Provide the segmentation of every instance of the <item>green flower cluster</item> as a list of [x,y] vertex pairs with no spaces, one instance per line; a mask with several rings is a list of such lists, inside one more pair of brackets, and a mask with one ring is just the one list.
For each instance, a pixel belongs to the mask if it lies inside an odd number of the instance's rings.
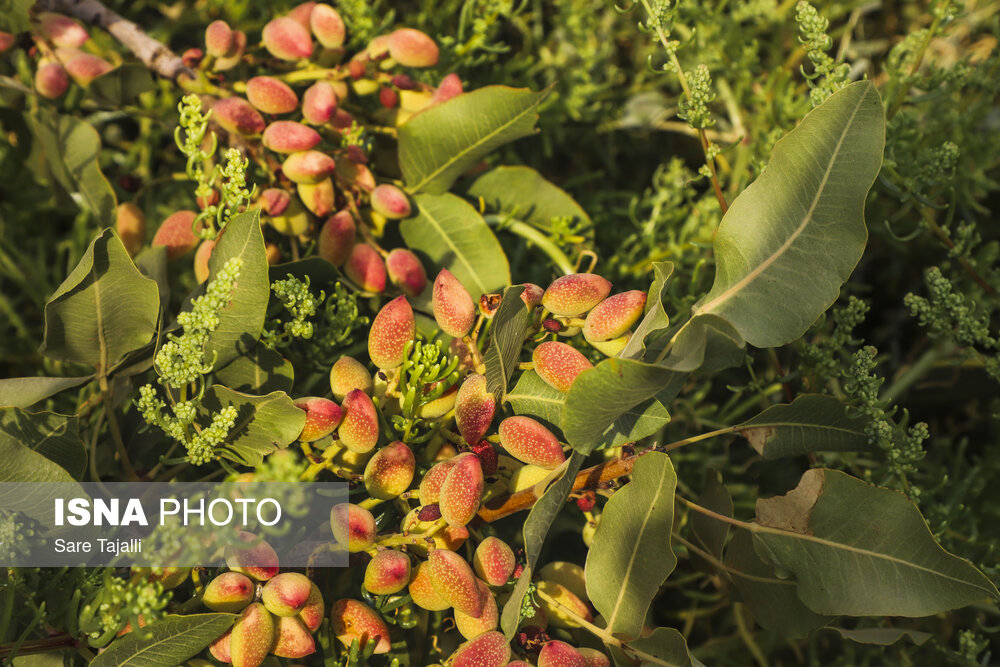
[[800,41],[806,48],[808,56],[813,66],[813,74],[806,74],[803,69],[803,74],[810,82],[810,99],[814,108],[847,84],[850,67],[847,63],[839,63],[826,53],[832,46],[832,40],[827,34],[829,20],[820,15],[812,5],[803,0],[796,5],[796,20],[799,27]]
[[711,127],[715,124],[708,106],[716,98],[709,69],[706,65],[702,64],[686,74],[689,87],[689,94],[683,96],[679,103],[678,116],[687,121],[690,126],[696,129],[705,129]]
[[319,307],[327,297],[322,290],[317,298],[309,290],[310,280],[307,275],[303,281],[288,274],[287,279],[275,281],[271,284],[271,291],[292,316],[292,320],[283,322],[276,319],[274,323],[275,327],[281,327],[280,332],[276,328],[265,330],[263,336],[265,342],[275,347],[289,344],[294,339],[311,339],[314,332],[313,323],[307,320],[316,316]]
[[864,429],[870,443],[884,451],[890,472],[902,481],[905,489],[913,497],[919,495],[919,489],[908,485],[905,474],[915,470],[914,464],[924,457],[923,443],[930,435],[926,422],[918,422],[908,427],[909,413],[903,409],[901,421],[897,422],[891,419],[898,409],[886,405],[879,399],[879,390],[885,379],[876,373],[878,350],[872,346],[865,346],[854,353],[851,364],[844,372],[843,387],[849,407],[867,419],[867,423]]
[[[141,387],[137,408],[146,422],[158,427],[171,437],[184,445],[190,462],[199,465],[213,461],[217,447],[224,442],[235,423],[237,415],[236,407],[228,406],[212,416],[210,425],[203,428],[194,423],[198,413],[196,400],[187,400],[188,391],[193,383],[199,383],[196,395],[200,396],[204,389],[202,379],[213,369],[214,361],[206,363],[204,351],[211,333],[219,326],[221,310],[228,305],[242,266],[242,259],[231,257],[208,285],[205,294],[193,300],[191,309],[178,314],[178,322],[184,331],[181,335],[169,334],[167,343],[162,346],[154,358],[154,366],[159,376],[158,383],[166,386],[172,405],[171,411],[151,383]],[[175,390],[180,397],[175,401],[170,390]]]
[[962,293],[954,291],[951,282],[942,273],[938,267],[932,267],[924,273],[929,295],[925,297],[911,293],[904,296],[904,303],[910,310],[911,316],[916,317],[920,325],[929,329],[928,335],[932,338],[953,340],[961,345],[966,346],[981,358],[988,373],[995,379],[1000,380],[1000,341],[990,333],[989,313],[978,313],[974,302],[968,301]]
[[88,636],[93,646],[102,646],[128,624],[134,629],[149,624],[162,616],[170,596],[165,596],[162,583],[141,577],[124,578],[115,574],[114,567],[95,571],[99,582],[92,595],[80,608],[79,621],[79,630]]
[[[202,113],[202,104],[198,96],[191,94],[185,96],[179,104],[180,120],[175,132],[175,143],[187,158],[186,171],[187,177],[196,183],[195,196],[204,204],[193,224],[193,231],[203,238],[212,239],[240,210],[245,210],[255,193],[257,187],[247,188],[246,172],[250,162],[238,150],[231,148],[226,151],[224,166],[210,166],[217,150],[217,136],[212,132],[209,148],[203,148],[208,129],[210,113]],[[203,224],[212,219],[215,224]],[[218,193],[218,201],[213,200]]]

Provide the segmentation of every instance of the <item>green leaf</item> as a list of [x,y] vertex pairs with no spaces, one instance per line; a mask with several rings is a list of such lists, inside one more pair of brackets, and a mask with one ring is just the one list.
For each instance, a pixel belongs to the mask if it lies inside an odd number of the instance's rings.
[[826,616],[815,613],[799,600],[794,580],[776,577],[774,568],[762,560],[754,550],[752,536],[746,530],[737,530],[726,548],[725,562],[740,599],[753,614],[757,623],[762,627],[786,637],[798,638],[807,636],[810,632],[830,622],[836,616]]
[[305,412],[294,406],[292,399],[284,392],[276,391],[264,396],[257,396],[241,393],[219,385],[214,385],[207,390],[199,408],[199,416],[204,423],[210,423],[210,416],[231,405],[237,408],[236,424],[230,432],[223,456],[238,463],[249,466],[256,466],[263,462],[263,457],[295,441],[305,424]]
[[208,613],[183,616],[169,615],[147,626],[144,632],[131,632],[113,642],[90,663],[90,667],[173,667],[198,654],[233,625],[237,617],[233,614]]
[[544,540],[555,519],[565,504],[585,457],[578,452],[573,452],[566,463],[562,477],[548,487],[531,509],[523,527],[525,567],[516,583],[509,599],[503,608],[501,618],[501,629],[508,638],[512,638],[518,626],[522,604],[540,555]]
[[88,92],[97,102],[111,107],[118,108],[133,103],[138,96],[154,88],[153,80],[146,66],[136,63],[125,63],[95,78],[88,86]]
[[674,265],[670,262],[654,262],[652,266],[655,278],[648,291],[644,317],[636,327],[632,336],[624,349],[618,356],[622,358],[642,360],[646,354],[647,347],[655,337],[662,337],[669,325],[669,317],[664,308],[667,297],[667,292],[673,279]]
[[846,86],[808,114],[797,128],[776,143],[769,162],[761,176],[738,196],[722,220],[714,244],[717,267],[713,289],[693,308],[695,313],[714,313],[734,325],[746,341],[758,347],[776,347],[797,339],[832,304],[862,255],[867,237],[863,213],[866,196],[880,169],[884,142],[884,111],[875,86],[867,80]]
[[76,377],[25,377],[0,379],[0,407],[9,407],[26,408],[59,392],[79,386],[93,379],[93,375]]
[[259,209],[238,215],[229,222],[220,235],[209,262],[209,282],[213,279],[229,258],[239,257],[243,260],[236,286],[229,304],[220,311],[218,327],[210,335],[205,351],[206,360],[215,359],[215,365],[220,368],[253,348],[263,329],[270,292],[269,274],[263,238],[259,220]]
[[249,352],[235,359],[223,368],[215,372],[216,380],[235,391],[260,395],[276,391],[291,392],[294,380],[294,370],[292,364],[276,351],[258,342]]
[[990,598],[1000,599],[1000,595],[993,583],[967,561],[950,554],[938,545],[915,505],[902,494],[868,484],[838,471],[812,468],[804,473],[798,486],[786,495],[757,501],[757,523],[753,524],[754,546],[761,558],[795,577],[800,599],[817,613],[855,615],[928,616]]
[[67,651],[54,651],[44,653],[21,655],[13,659],[12,663],[13,667],[65,667],[69,664],[72,664],[72,657],[67,660],[68,656]]
[[613,658],[617,667],[636,667],[636,665],[657,665],[667,667],[692,667],[693,663],[684,638],[678,631],[672,628],[661,627],[655,629],[650,636],[628,641],[625,648],[609,646]]
[[67,416],[49,412],[32,413],[16,408],[0,409],[0,432],[12,438],[23,446],[30,448],[66,470],[75,479],[81,479],[86,468],[87,460],[87,451],[79,435],[79,420],[74,416]]
[[562,412],[567,395],[557,390],[540,378],[534,370],[528,370],[522,373],[513,389],[507,395],[507,400],[511,405],[516,415],[529,416],[541,422],[556,433],[561,433]]
[[606,445],[608,447],[616,447],[628,443],[633,443],[656,433],[670,422],[670,416],[667,410],[659,400],[652,398],[618,416],[605,436],[610,438]]
[[50,358],[79,362],[92,366],[100,373],[107,373],[130,352],[148,343],[156,332],[159,309],[159,298],[156,283],[142,275],[136,267],[116,234],[109,228],[93,241],[78,264],[45,305],[45,333],[41,351]]
[[160,304],[164,306],[169,303],[170,289],[167,266],[167,254],[165,246],[146,247],[134,258],[134,262],[139,270],[146,276],[152,279],[156,282],[159,294]]
[[734,327],[722,318],[712,315],[701,314],[693,317],[677,330],[669,340],[670,346],[660,364],[677,371],[693,372],[697,370],[704,372],[712,372],[740,364],[744,357],[744,343],[740,334]]
[[448,192],[442,195],[419,194],[414,198],[417,205],[417,216],[401,221],[400,230],[407,245],[413,250],[427,255],[433,266],[432,276],[442,267],[448,268],[476,299],[482,294],[497,291],[511,282],[509,264],[501,246],[481,215],[466,201]]
[[30,16],[29,11],[34,4],[34,0],[0,0],[0,30],[16,34],[31,30]]
[[54,178],[74,199],[80,206],[91,212],[101,226],[113,224],[116,201],[114,192],[99,166],[100,139],[96,130],[89,124],[72,116],[59,114],[46,108],[39,108],[36,113],[28,116],[30,126],[39,144],[46,165]]
[[[725,541],[729,531],[729,524],[697,512],[693,512],[689,515],[693,535],[706,551],[718,559],[722,558]],[[697,504],[724,516],[732,517],[734,508],[732,499],[727,488],[723,485],[721,475],[717,470],[708,469],[705,475],[705,482],[702,491],[697,500]]]
[[838,627],[828,626],[824,629],[835,631],[843,637],[857,643],[881,646],[889,646],[905,638],[918,646],[922,645],[934,635],[930,633],[911,629],[886,627],[882,628],[875,628],[849,629]]
[[18,438],[4,429],[0,429],[0,460],[3,464],[0,468],[0,482],[75,482],[73,476],[64,468],[48,458],[41,451],[36,451],[31,447],[21,443]]
[[538,114],[537,107],[549,91],[535,92],[528,89],[516,89],[503,86],[488,86],[459,96],[417,114],[398,129],[399,161],[405,183],[410,192],[445,193],[457,178],[494,149],[506,143],[533,133]]
[[613,634],[629,637],[638,637],[644,625],[649,607],[659,588],[676,566],[677,559],[672,550],[670,537],[674,512],[674,494],[677,480],[669,455],[659,452],[649,452],[638,458],[633,468],[632,481],[614,493],[606,505],[587,557],[585,570],[588,596],[606,622],[606,629]]
[[519,285],[506,288],[499,307],[494,315],[489,346],[484,357],[488,390],[494,394],[498,403],[502,403],[506,398],[509,381],[518,364],[527,329],[533,317],[520,297],[525,288]]
[[482,198],[489,210],[506,214],[544,230],[551,230],[553,218],[568,218],[586,233],[592,234],[592,222],[581,206],[567,193],[543,177],[533,168],[522,166],[499,166],[479,176],[470,186],[466,194],[475,199]]
[[571,445],[578,451],[586,455],[599,446],[609,444],[615,437],[616,430],[615,423],[624,415],[632,415],[636,420],[644,415],[644,408],[639,407],[669,384],[675,373],[669,369],[632,360],[612,358],[602,361],[593,368],[583,371],[574,381],[567,395],[561,418],[562,429]]
[[790,404],[775,405],[737,427],[740,434],[745,437],[753,448],[767,460],[822,451],[859,451],[871,449],[868,438],[864,431],[867,421],[862,417],[851,417],[846,414],[847,406],[835,397],[815,394],[805,394],[798,397]]

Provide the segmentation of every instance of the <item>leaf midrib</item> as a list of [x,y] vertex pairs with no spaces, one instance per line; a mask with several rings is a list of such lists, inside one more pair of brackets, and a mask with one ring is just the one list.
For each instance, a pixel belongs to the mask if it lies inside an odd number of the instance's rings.
[[433,225],[434,229],[445,242],[452,251],[456,259],[462,263],[466,268],[470,276],[472,276],[476,283],[475,288],[481,295],[490,292],[481,282],[477,273],[472,265],[465,257],[464,253],[460,252],[458,247],[454,244],[435,216],[425,208],[421,206],[421,211],[429,222]]
[[451,157],[417,183],[412,186],[411,191],[419,191],[449,167],[457,162],[463,157],[474,149],[482,145],[512,125],[524,116],[535,109],[540,101],[540,99],[536,99],[527,107],[515,115],[507,122],[497,127],[474,143],[468,146]]
[[126,661],[118,664],[125,665],[129,664],[143,653],[152,649],[161,644],[175,639],[179,636],[200,630],[205,626],[214,622],[216,618],[205,618],[198,625],[192,626],[184,630],[180,634],[174,633],[166,635],[165,637],[145,646],[129,656]]
[[882,560],[923,572],[947,580],[984,591],[991,597],[995,597],[995,593],[973,582],[955,577],[947,574],[898,557],[813,536],[775,528],[757,523],[749,523],[745,525],[752,533],[764,533],[776,535],[790,539],[799,539],[818,544],[833,549],[857,554],[878,560]]
[[748,430],[758,428],[781,427],[796,427],[836,431],[849,434],[854,434],[859,435],[863,434],[863,430],[854,430],[844,427],[830,426],[810,423],[771,421],[766,422],[754,423],[746,422],[733,428],[737,431]]
[[741,279],[714,299],[700,307],[694,309],[694,313],[711,312],[740,292],[751,282],[755,280],[786,252],[791,245],[801,234],[810,223],[816,207],[825,189],[828,179],[842,147],[843,142],[850,131],[856,116],[862,105],[869,96],[870,90],[866,90],[857,103],[838,140],[815,196],[802,221],[785,242],[771,255]]

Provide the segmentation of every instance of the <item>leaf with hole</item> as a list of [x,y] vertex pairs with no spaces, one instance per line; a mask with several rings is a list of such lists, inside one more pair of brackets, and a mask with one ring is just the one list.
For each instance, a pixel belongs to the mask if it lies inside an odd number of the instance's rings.
[[757,501],[757,519],[753,527],[754,546],[760,558],[791,574],[797,583],[800,600],[819,614],[915,616],[927,616],[989,599],[1000,600],[1000,594],[992,582],[967,561],[948,553],[936,542],[916,506],[901,493],[874,486],[838,471],[812,468],[804,473],[798,486],[786,495]]
[[767,459],[773,459],[824,451],[863,451],[872,449],[865,431],[867,420],[859,416],[853,417],[847,414],[847,406],[836,397],[814,394],[799,395],[791,404],[775,405],[737,427],[738,431],[756,451]]

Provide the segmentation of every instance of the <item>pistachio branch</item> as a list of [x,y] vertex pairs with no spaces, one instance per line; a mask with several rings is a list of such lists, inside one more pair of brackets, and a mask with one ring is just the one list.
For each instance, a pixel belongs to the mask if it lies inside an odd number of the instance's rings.
[[132,52],[146,67],[164,77],[174,80],[185,78],[193,80],[197,77],[194,72],[183,63],[182,59],[164,44],[150,36],[137,25],[106,7],[97,0],[41,0],[35,5],[39,10],[59,12],[77,18],[86,24],[99,26],[108,32]]
[[[631,473],[636,460],[650,450],[641,452],[603,463],[581,471],[577,474],[571,491],[594,490],[603,484]],[[491,507],[487,504],[480,508],[478,516],[487,522],[493,522],[520,511],[530,508],[538,499],[532,487],[502,498],[503,502],[497,506]]]

